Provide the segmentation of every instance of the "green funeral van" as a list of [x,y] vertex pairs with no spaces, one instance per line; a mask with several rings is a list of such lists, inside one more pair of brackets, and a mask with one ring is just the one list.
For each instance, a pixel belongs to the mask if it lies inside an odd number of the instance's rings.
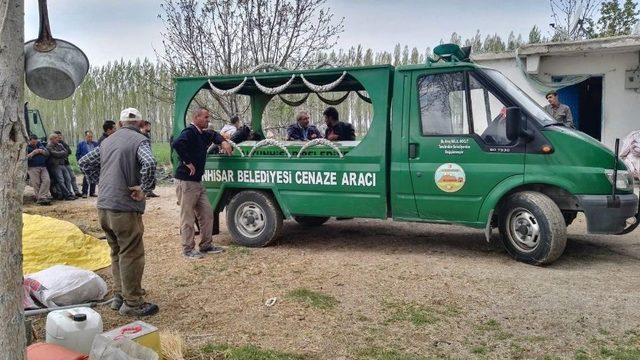
[[[293,219],[304,226],[319,226],[332,217],[391,219],[398,221],[456,224],[484,230],[488,241],[493,228],[498,228],[505,247],[516,260],[538,265],[552,263],[564,252],[568,226],[580,211],[584,213],[589,234],[624,234],[634,230],[639,221],[638,197],[634,193],[634,180],[616,154],[596,140],[553,119],[535,102],[500,72],[480,66],[469,60],[469,51],[447,43],[434,49],[434,58],[424,64],[393,67],[388,65],[285,71],[263,71],[227,76],[179,78],[175,80],[175,107],[173,133],[176,137],[189,123],[189,110],[194,97],[203,90],[216,96],[245,95],[250,99],[251,127],[256,134],[264,135],[262,118],[268,104],[275,98],[306,98],[311,94],[321,97],[325,93],[356,93],[361,100],[371,104],[372,116],[368,132],[360,140],[331,142],[323,138],[306,142],[274,140],[246,141],[234,145],[233,155],[209,154],[203,181],[215,212],[225,210],[228,230],[237,244],[256,247],[269,245],[281,234],[283,219]],[[179,160],[174,153],[172,160],[175,168]]]

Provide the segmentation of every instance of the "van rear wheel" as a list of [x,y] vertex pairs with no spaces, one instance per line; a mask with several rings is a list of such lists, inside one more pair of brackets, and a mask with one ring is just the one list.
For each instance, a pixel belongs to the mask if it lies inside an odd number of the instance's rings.
[[499,228],[505,248],[516,260],[536,265],[550,264],[562,255],[566,245],[566,228],[564,216],[556,204],[546,195],[535,192],[521,192],[512,195],[508,198],[500,213],[499,220]]
[[262,191],[242,191],[233,196],[227,207],[226,213],[227,225],[235,243],[241,245],[251,247],[263,247],[268,245],[278,237],[282,229],[283,221],[283,216],[278,206],[271,196]]
[[299,224],[305,226],[311,227],[315,227],[320,226],[327,222],[330,218],[331,217],[327,217],[305,216],[294,216],[294,220]]

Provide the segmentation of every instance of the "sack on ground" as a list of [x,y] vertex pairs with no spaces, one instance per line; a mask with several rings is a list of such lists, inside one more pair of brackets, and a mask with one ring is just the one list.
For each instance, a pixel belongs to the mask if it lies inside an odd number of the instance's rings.
[[31,296],[47,307],[53,307],[73,305],[102,300],[108,292],[107,284],[103,279],[92,271],[84,270],[69,266],[63,265],[57,265],[41,271],[27,276],[24,280],[30,291]]

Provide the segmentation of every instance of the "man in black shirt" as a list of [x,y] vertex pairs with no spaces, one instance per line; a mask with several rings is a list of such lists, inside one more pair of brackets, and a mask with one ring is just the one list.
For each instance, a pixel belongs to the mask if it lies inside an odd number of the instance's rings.
[[323,113],[325,122],[327,126],[325,133],[325,138],[331,141],[352,141],[356,139],[355,134],[354,127],[350,124],[339,121],[339,114],[337,110],[333,107],[328,107]]
[[103,135],[99,138],[98,143],[98,145],[100,145],[102,141],[112,134],[112,133],[116,131],[116,126],[115,122],[110,120],[106,120],[103,124]]
[[[220,253],[224,250],[213,245],[212,238],[214,223],[214,212],[206,195],[206,191],[201,181],[204,171],[208,147],[213,143],[220,145],[224,153],[231,154],[233,150],[231,146],[219,133],[208,129],[210,115],[207,109],[199,108],[193,112],[192,122],[173,142],[172,147],[180,158],[180,163],[175,172],[177,198],[181,207],[180,218],[181,225],[180,230],[184,256],[189,259],[197,259],[202,258],[204,254]],[[199,221],[201,239],[198,252],[195,248],[195,230],[194,226],[196,215]]]

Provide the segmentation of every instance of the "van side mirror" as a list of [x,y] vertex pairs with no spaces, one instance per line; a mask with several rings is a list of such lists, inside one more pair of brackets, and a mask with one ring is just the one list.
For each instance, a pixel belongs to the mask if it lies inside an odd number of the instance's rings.
[[519,107],[507,107],[506,122],[506,136],[509,141],[516,141],[520,137],[522,128],[522,116],[521,111]]

